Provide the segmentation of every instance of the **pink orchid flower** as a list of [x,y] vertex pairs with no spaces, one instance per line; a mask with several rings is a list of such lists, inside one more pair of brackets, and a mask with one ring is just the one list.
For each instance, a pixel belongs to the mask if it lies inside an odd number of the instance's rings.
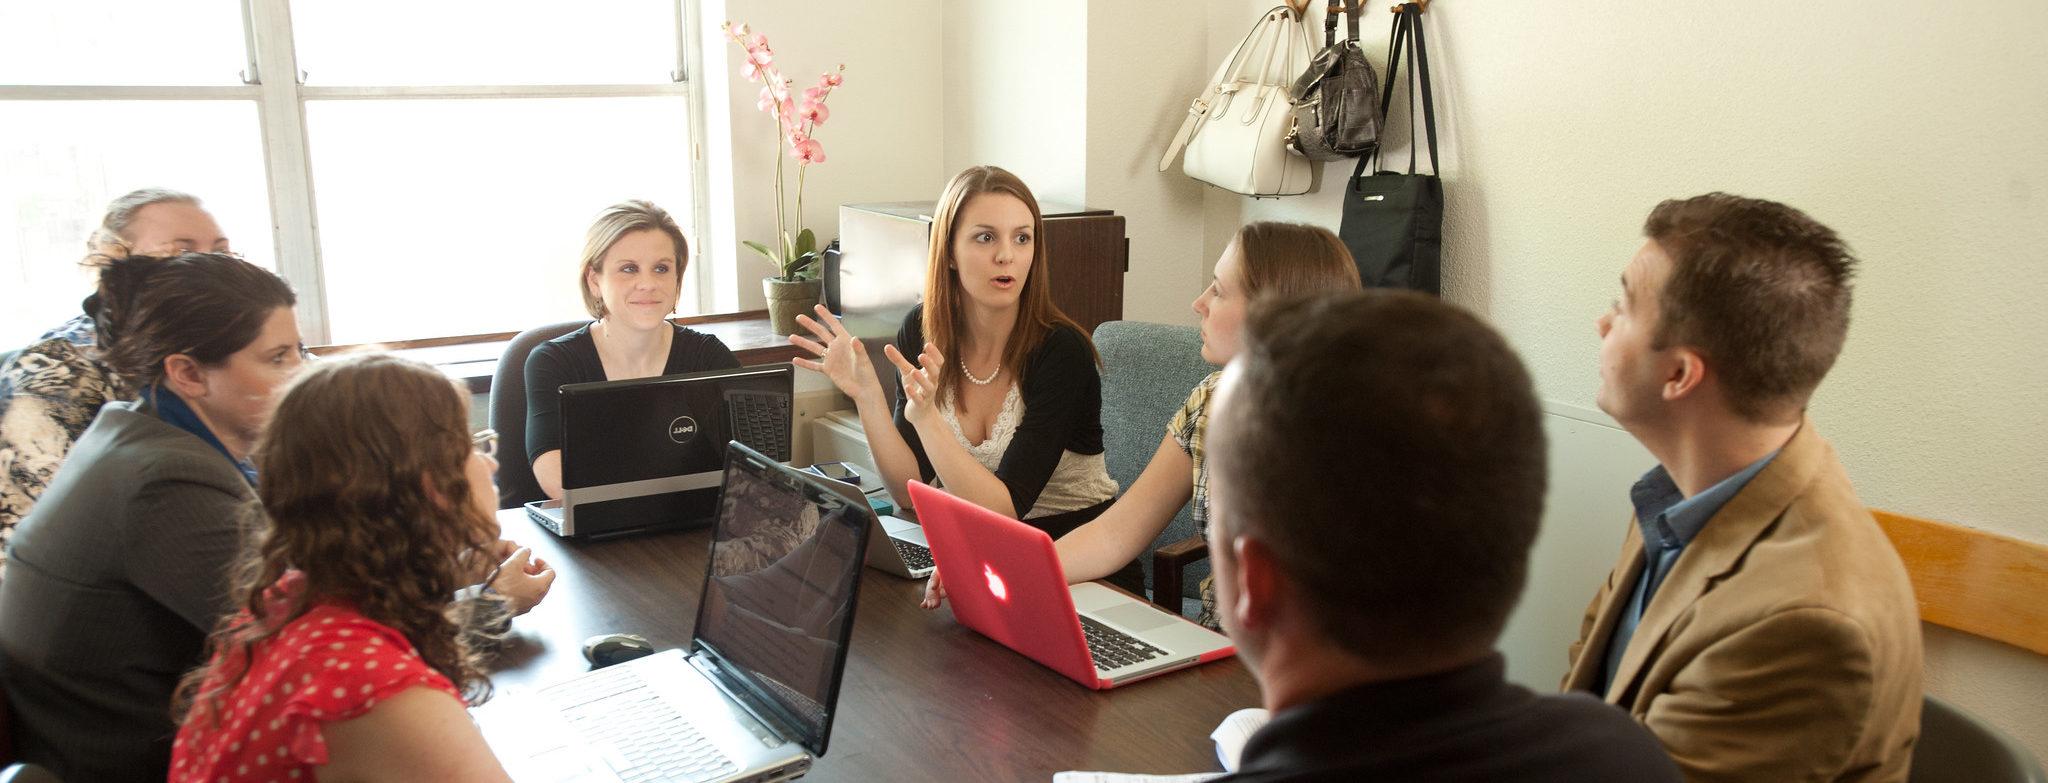
[[822,101],[805,101],[798,114],[802,119],[815,125],[824,123],[829,116],[829,111]]
[[827,160],[821,144],[814,139],[806,139],[792,149],[792,156],[798,159],[801,165],[808,165],[816,163],[822,163]]
[[820,85],[829,88],[838,88],[843,82],[843,78],[842,74],[835,72],[827,72],[821,75]]

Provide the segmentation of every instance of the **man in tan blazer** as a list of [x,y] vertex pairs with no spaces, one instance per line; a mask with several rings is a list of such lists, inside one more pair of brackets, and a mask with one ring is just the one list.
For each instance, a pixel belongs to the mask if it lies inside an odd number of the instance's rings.
[[1832,231],[1786,205],[1717,193],[1659,204],[1646,223],[1647,241],[1623,271],[1621,297],[1597,322],[1602,341],[1600,404],[1660,461],[1630,492],[1637,514],[1628,527],[1618,562],[1591,602],[1571,657],[1564,689],[1591,691],[1627,710],[1656,734],[1691,781],[1905,781],[1918,728],[1921,699],[1921,642],[1915,600],[1899,557],[1856,496],[1834,450],[1805,415],[1806,403],[1838,355],[1846,335],[1854,259]]

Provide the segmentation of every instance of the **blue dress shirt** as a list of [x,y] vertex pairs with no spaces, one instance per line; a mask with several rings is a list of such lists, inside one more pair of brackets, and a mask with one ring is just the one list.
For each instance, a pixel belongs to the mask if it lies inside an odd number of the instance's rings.
[[1613,680],[1626,648],[1643,616],[1646,607],[1687,546],[1723,506],[1734,497],[1778,455],[1776,450],[1735,474],[1690,498],[1685,497],[1663,466],[1659,465],[1644,474],[1632,487],[1630,493],[1644,544],[1644,567],[1629,600],[1617,622],[1605,654],[1603,674],[1595,688],[1596,693],[1604,694]]

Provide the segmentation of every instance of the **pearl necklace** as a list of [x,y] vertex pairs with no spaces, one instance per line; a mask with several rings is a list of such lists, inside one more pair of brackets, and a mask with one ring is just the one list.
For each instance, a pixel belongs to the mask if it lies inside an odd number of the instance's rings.
[[984,386],[993,382],[1000,373],[1002,368],[999,362],[998,365],[987,378],[977,378],[968,368],[966,363],[963,358],[960,362],[960,367],[966,379],[975,385]]

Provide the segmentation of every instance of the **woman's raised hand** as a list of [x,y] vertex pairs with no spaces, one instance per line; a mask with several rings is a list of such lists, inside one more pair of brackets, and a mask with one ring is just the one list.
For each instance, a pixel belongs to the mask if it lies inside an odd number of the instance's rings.
[[926,343],[919,357],[919,366],[913,366],[893,344],[885,346],[884,353],[895,366],[899,374],[905,400],[904,419],[915,426],[927,420],[936,421],[937,403],[937,382],[944,360],[934,343]]
[[860,403],[866,394],[880,400],[880,384],[862,342],[850,334],[823,304],[814,308],[818,318],[802,315],[797,316],[798,324],[816,336],[815,340],[799,335],[789,335],[789,342],[813,354],[816,359],[794,358],[793,364],[823,374],[832,381],[839,390]]

